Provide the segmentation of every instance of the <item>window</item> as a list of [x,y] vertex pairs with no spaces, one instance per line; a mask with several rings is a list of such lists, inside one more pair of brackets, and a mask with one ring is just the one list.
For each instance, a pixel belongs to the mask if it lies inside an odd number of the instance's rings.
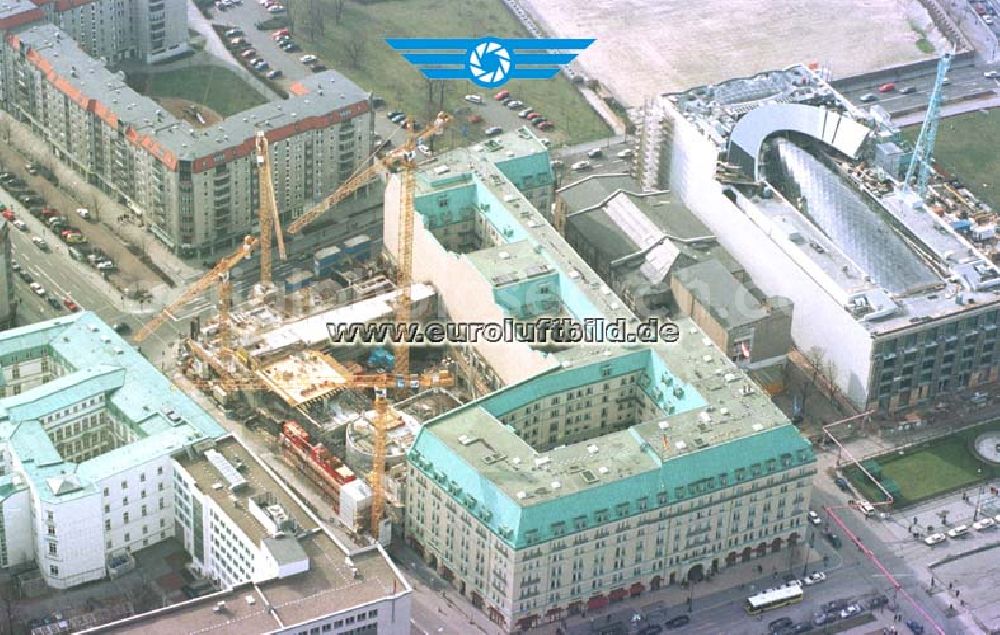
[[57,576],[59,575],[59,571],[58,567],[54,565],[50,565],[49,570],[51,576]]
[[48,548],[49,554],[53,556],[58,555],[58,550],[57,543],[53,542],[49,542],[48,544]]

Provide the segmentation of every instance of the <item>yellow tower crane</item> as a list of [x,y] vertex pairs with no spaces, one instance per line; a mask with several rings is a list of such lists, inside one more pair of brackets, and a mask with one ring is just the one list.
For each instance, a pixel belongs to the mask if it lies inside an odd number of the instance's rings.
[[[175,300],[145,324],[136,334],[133,339],[136,344],[141,343],[167,321],[173,318],[173,313],[180,309],[209,289],[221,283],[220,296],[220,336],[228,339],[228,309],[231,303],[231,298],[226,298],[226,289],[228,285],[228,277],[230,270],[243,260],[249,259],[254,248],[258,245],[258,241],[255,237],[247,236],[238,250],[234,253],[222,259],[208,272],[196,282],[191,285]],[[223,317],[227,323],[222,325]]]
[[258,217],[260,229],[260,290],[265,295],[273,289],[272,274],[272,243],[276,236],[279,256],[282,261],[287,258],[274,187],[269,148],[269,142],[263,130],[257,130],[255,138],[256,161],[258,168],[259,196]]
[[[415,212],[413,207],[416,151],[420,141],[443,132],[452,119],[448,113],[441,112],[423,132],[416,133],[412,120],[407,121],[408,136],[404,143],[370,166],[364,166],[356,172],[339,188],[323,201],[304,213],[288,227],[288,234],[295,234],[337,204],[352,194],[378,174],[388,171],[398,173],[401,183],[401,195],[398,231],[397,283],[399,294],[395,309],[395,319],[398,324],[407,325],[411,318],[412,250],[414,219]],[[421,386],[419,382],[396,381],[389,378],[409,376],[409,343],[401,342],[394,347],[395,363],[393,376],[380,375],[382,383],[363,386],[375,389],[376,418],[373,443],[373,464],[370,480],[372,491],[372,514],[371,525],[372,535],[377,539],[385,502],[384,479],[388,428],[391,416],[386,390],[391,389],[405,389]]]

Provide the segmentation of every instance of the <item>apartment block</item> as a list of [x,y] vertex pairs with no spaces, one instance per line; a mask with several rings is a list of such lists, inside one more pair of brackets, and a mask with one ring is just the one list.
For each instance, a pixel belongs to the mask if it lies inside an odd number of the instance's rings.
[[[42,20],[19,26],[13,15],[9,22],[16,25],[3,48],[2,107],[32,128],[51,152],[91,182],[125,203],[146,220],[152,233],[177,254],[188,257],[234,248],[246,234],[256,232],[260,192],[254,136],[263,131],[270,143],[273,185],[283,223],[292,220],[338,186],[364,162],[370,148],[373,123],[368,94],[334,70],[316,74],[291,86],[289,100],[270,102],[234,115],[209,128],[198,128],[171,115],[161,105],[127,87],[123,75],[113,72],[61,29]],[[355,212],[364,215],[371,206]]]

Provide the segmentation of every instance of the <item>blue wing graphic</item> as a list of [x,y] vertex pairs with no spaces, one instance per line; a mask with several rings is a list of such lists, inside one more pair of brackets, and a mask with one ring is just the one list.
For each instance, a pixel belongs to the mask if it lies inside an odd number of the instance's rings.
[[466,38],[446,38],[438,39],[416,38],[390,38],[385,41],[430,79],[466,79],[487,87],[498,86],[512,79],[545,79],[553,77],[563,65],[568,64],[595,41],[594,39],[565,39],[549,38],[527,39],[508,39],[487,37],[474,39]]

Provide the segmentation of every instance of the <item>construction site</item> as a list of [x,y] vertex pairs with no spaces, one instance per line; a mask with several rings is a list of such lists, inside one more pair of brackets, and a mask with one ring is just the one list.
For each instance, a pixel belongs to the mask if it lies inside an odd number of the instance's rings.
[[[410,132],[398,149],[373,155],[342,187],[282,229],[273,188],[261,186],[259,205],[260,236],[247,236],[239,250],[223,259],[135,335],[137,345],[196,297],[217,295],[217,316],[206,324],[193,319],[180,358],[182,375],[249,428],[260,426],[278,438],[282,459],[310,480],[330,505],[329,511],[351,535],[373,535],[388,543],[388,523],[401,521],[403,459],[423,421],[467,401],[478,382],[467,365],[460,379],[454,373],[451,351],[441,346],[411,351],[407,345],[390,348],[361,345],[331,346],[330,325],[391,321],[401,323],[438,316],[437,294],[430,285],[411,283],[411,252],[407,249],[393,260],[370,252],[370,238],[360,235],[315,253],[312,271],[300,270],[278,282],[272,279],[273,263],[286,259],[285,243],[308,224],[376,178],[395,173],[405,182],[413,168],[416,144],[441,132],[451,119],[444,113],[421,133]],[[256,253],[259,257],[259,281],[246,298],[235,298],[230,276]],[[260,183],[273,184],[267,136],[261,131],[255,140]],[[410,219],[401,226],[399,244],[412,243],[412,203]]]

